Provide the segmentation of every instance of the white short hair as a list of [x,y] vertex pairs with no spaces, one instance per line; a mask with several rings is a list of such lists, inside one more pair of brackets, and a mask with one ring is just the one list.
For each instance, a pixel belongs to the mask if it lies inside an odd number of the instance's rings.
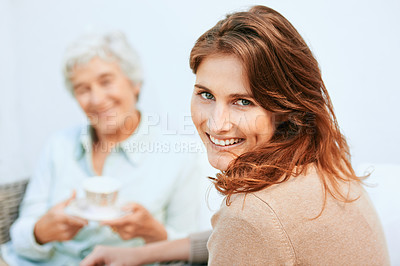
[[73,94],[73,86],[70,78],[74,67],[80,65],[85,64],[94,58],[98,57],[104,60],[117,62],[124,74],[136,85],[141,85],[143,81],[143,72],[138,54],[128,42],[124,34],[120,32],[112,32],[102,35],[95,35],[95,34],[83,36],[70,45],[67,49],[64,56],[63,71],[65,83],[68,90]]

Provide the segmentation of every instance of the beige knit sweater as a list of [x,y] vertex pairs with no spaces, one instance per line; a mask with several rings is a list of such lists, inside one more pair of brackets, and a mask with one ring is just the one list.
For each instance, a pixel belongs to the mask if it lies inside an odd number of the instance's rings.
[[326,205],[324,210],[319,218],[313,219],[320,213],[323,203],[323,191],[321,182],[315,169],[310,169],[307,174],[293,178],[286,182],[276,185],[255,193],[246,194],[239,194],[232,197],[232,203],[229,207],[224,204],[218,212],[212,217],[213,232],[208,242],[209,258],[209,265],[390,265],[388,251],[380,222],[368,196],[361,185],[355,184],[350,185],[350,197],[360,197],[354,202],[345,204],[336,200],[328,194]]

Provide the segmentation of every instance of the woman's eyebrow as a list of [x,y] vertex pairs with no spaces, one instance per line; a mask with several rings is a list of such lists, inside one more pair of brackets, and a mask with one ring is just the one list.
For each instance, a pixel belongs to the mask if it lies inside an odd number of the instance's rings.
[[101,74],[97,77],[100,79],[101,78],[111,77],[115,75],[114,74],[110,72],[105,72]]
[[201,89],[208,90],[206,91],[211,91],[211,90],[207,88],[207,87],[200,84],[195,84],[194,87]]
[[246,93],[243,94],[237,93],[233,94],[228,95],[232,98],[253,98],[250,94]]

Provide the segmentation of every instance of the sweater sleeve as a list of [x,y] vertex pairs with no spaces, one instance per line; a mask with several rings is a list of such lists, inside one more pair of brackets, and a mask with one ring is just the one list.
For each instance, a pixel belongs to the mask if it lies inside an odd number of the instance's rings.
[[190,249],[189,262],[192,263],[207,263],[208,259],[208,257],[207,242],[210,236],[212,231],[210,230],[208,231],[207,231],[196,233],[189,235],[190,243]]
[[33,232],[35,224],[40,217],[48,211],[48,199],[50,191],[52,166],[51,159],[51,145],[49,143],[44,150],[35,173],[31,178],[29,183],[23,200],[21,204],[19,217],[10,229],[10,233],[12,244],[17,254],[26,258],[37,261],[49,259],[52,255],[53,251],[53,244],[49,243],[44,245],[40,245],[37,243]]

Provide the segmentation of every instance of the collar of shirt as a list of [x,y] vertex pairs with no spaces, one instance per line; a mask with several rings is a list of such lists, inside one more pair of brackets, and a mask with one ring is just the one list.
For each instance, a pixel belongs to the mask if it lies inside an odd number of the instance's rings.
[[[141,151],[146,144],[150,143],[153,138],[150,133],[150,125],[148,119],[142,119],[145,117],[142,115],[138,126],[131,136],[119,143],[113,148],[112,152],[123,152],[127,159],[133,164],[139,164],[144,155]],[[85,154],[91,154],[93,139],[94,130],[91,124],[83,127],[80,133],[79,140],[77,144],[76,151],[75,155],[77,160],[81,159]]]

